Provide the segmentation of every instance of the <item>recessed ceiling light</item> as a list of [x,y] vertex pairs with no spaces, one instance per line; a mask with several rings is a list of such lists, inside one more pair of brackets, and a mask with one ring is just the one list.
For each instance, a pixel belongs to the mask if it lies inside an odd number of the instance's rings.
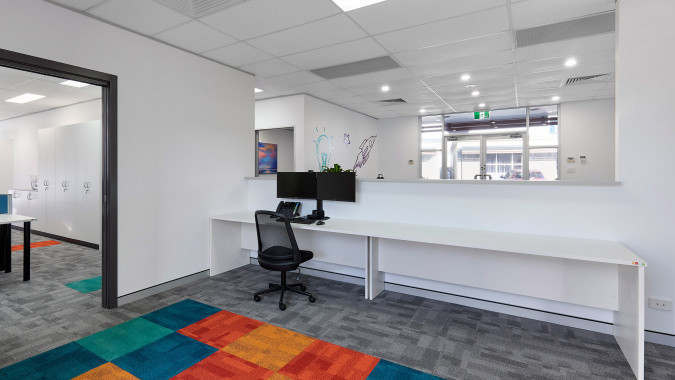
[[578,62],[577,61],[575,58],[568,58],[565,62],[565,66],[568,67],[572,67],[576,66]]
[[554,96],[551,98],[552,101],[556,101],[560,100],[560,96]]
[[480,93],[480,92],[476,90],[477,91],[474,91],[470,94],[475,97],[481,94]]
[[426,111],[426,109],[420,109],[420,113],[425,113]]
[[480,103],[479,106],[480,108],[484,108],[485,107],[485,103]]
[[352,10],[364,7],[385,1],[386,0],[333,0],[333,2],[341,8],[344,12],[348,12]]
[[44,98],[46,96],[28,93],[9,99],[7,99],[6,102],[17,103],[22,104],[34,101],[40,99]]
[[60,84],[73,87],[79,88],[89,86],[89,84],[87,83],[80,82],[71,80],[67,80],[65,81],[60,83]]
[[390,89],[391,88],[387,85],[385,85],[381,87],[381,91],[384,92],[388,92]]
[[263,90],[258,88],[254,88],[254,92],[257,93],[263,92]]
[[460,77],[462,81],[467,81],[472,78],[471,77],[469,74],[464,74]]

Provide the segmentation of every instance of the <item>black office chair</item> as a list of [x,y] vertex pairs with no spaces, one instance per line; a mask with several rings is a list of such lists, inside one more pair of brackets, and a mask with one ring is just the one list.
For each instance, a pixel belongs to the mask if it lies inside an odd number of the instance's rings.
[[277,291],[281,291],[279,307],[282,311],[287,307],[283,302],[285,290],[308,296],[311,303],[316,301],[312,294],[305,291],[306,287],[301,283],[287,284],[286,272],[296,270],[300,264],[313,258],[312,251],[299,250],[288,216],[279,213],[268,211],[256,211],[255,216],[258,241],[258,262],[261,267],[268,270],[281,272],[281,284],[270,283],[268,289],[254,293],[254,300],[258,303],[261,299],[260,295]]

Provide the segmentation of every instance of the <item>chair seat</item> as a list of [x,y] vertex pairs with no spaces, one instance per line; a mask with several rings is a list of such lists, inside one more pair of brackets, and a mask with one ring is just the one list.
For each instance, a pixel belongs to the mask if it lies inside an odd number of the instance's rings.
[[[291,271],[297,269],[300,263],[294,262],[293,254],[293,250],[289,248],[279,246],[275,246],[258,253],[258,261],[261,267],[268,270],[277,271]],[[301,257],[301,264],[313,258],[313,252],[304,250],[299,250]]]

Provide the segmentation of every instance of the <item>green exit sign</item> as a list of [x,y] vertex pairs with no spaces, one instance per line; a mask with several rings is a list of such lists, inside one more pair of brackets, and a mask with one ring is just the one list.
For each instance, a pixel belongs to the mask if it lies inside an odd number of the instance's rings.
[[491,116],[489,116],[489,111],[481,111],[479,112],[474,112],[474,119],[478,120],[479,119],[487,119]]

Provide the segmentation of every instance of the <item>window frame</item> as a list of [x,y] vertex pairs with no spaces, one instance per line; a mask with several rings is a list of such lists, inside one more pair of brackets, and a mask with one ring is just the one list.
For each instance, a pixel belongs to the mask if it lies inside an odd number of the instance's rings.
[[[440,180],[449,180],[447,173],[448,168],[447,155],[447,143],[449,136],[445,136],[445,119],[447,115],[462,113],[472,113],[470,112],[455,112],[453,113],[446,113],[423,115],[418,116],[418,180],[426,179],[422,177],[422,161],[423,153],[440,152],[442,156],[442,160]],[[554,181],[558,181],[560,177],[561,163],[560,125],[561,115],[561,105],[559,103],[550,105],[540,105],[494,109],[489,110],[491,111],[506,110],[522,108],[526,108],[525,128],[525,132],[518,132],[523,138],[522,166],[523,180],[530,181],[530,159],[529,155],[530,147],[530,108],[556,106],[558,143],[557,145],[538,145],[533,147],[533,149],[546,148],[556,148],[558,152],[556,165],[557,171],[557,177]],[[440,116],[442,121],[441,124],[441,149],[422,149],[422,137],[424,132],[422,126],[422,120],[426,117],[433,117]],[[470,134],[456,134],[455,137],[475,136],[483,140],[483,136],[492,134]],[[481,162],[483,155],[481,147]]]

